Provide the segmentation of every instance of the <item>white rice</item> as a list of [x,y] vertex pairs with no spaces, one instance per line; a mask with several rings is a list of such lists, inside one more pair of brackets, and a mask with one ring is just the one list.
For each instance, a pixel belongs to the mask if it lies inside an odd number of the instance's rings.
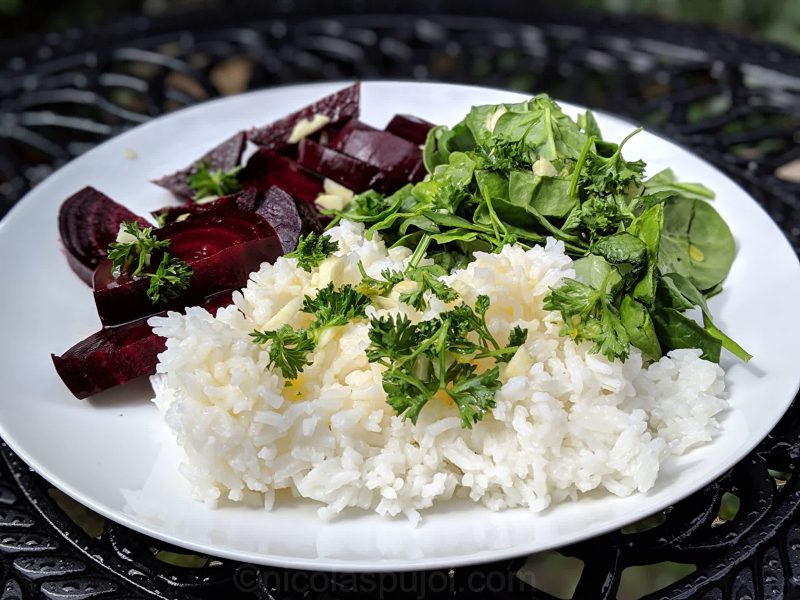
[[[522,506],[534,511],[598,488],[620,496],[646,491],[654,485],[663,459],[710,441],[718,429],[717,415],[726,408],[722,368],[699,358],[700,351],[680,350],[647,367],[636,349],[624,363],[611,361],[559,335],[560,315],[542,309],[543,296],[564,277],[574,276],[572,262],[557,241],[527,251],[511,245],[498,254],[477,254],[474,262],[444,279],[472,306],[480,293],[492,298],[487,320],[492,333],[503,342],[516,324],[529,329],[527,342],[501,371],[503,385],[496,395],[496,409],[470,430],[462,428],[456,409],[434,400],[422,412],[416,425],[397,417],[385,401],[380,367],[367,361],[368,323],[354,322],[324,335],[309,367],[289,386],[278,372],[267,370],[267,350],[249,339],[251,330],[306,326],[310,317],[300,311],[303,296],[333,281],[337,286],[359,282],[358,260],[376,278],[384,268],[401,269],[411,254],[404,248],[387,250],[380,239],[365,240],[361,225],[345,222],[329,232],[341,249],[310,274],[297,267],[295,259],[281,258],[252,275],[247,287],[235,296],[235,305],[218,311],[216,318],[200,307],[150,320],[157,333],[167,338],[167,350],[161,355],[157,375],[152,378],[156,402],[186,455],[183,471],[198,498],[213,504],[222,499],[255,502],[271,509],[279,489],[321,503],[320,517],[327,518],[350,506],[418,521],[420,510],[452,497],[467,497],[494,510]],[[397,301],[397,289],[373,312],[404,313],[415,321],[435,315],[448,307],[434,298],[424,315]]]

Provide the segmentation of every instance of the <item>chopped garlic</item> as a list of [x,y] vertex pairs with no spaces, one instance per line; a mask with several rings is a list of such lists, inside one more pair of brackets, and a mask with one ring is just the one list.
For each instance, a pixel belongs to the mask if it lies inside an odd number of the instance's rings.
[[304,138],[316,132],[321,129],[331,121],[330,117],[320,114],[316,114],[310,119],[300,119],[295,125],[287,141],[290,144],[295,144]]
[[489,132],[493,132],[496,125],[501,116],[507,112],[507,109],[501,105],[494,112],[487,116],[486,121],[486,126]]
[[533,358],[524,345],[521,345],[506,366],[504,372],[504,376],[507,380],[513,377],[520,376],[526,376],[534,364]]
[[124,225],[121,223],[116,240],[117,243],[127,244],[131,244],[137,242],[137,237],[128,232],[124,230]]
[[532,164],[532,169],[534,175],[538,176],[555,177],[557,173],[556,169],[550,161],[544,158],[540,158]]
[[323,182],[324,193],[319,194],[315,201],[316,204],[319,208],[331,210],[343,210],[354,196],[354,192],[348,188],[326,177]]
[[318,279],[317,283],[321,289],[330,283],[337,285],[343,277],[346,261],[340,257],[329,257],[321,263],[317,275]]
[[287,302],[265,325],[264,330],[267,331],[271,331],[279,329],[283,324],[288,324],[303,306],[303,297],[295,297]]
[[340,196],[348,201],[354,196],[354,191],[328,178],[325,178],[323,182],[323,188],[326,194],[336,195]]
[[343,210],[346,205],[346,201],[341,196],[329,194],[319,194],[315,200],[317,207],[321,209],[332,210]]
[[210,195],[197,199],[195,199],[195,204],[202,205],[207,204],[216,200],[220,197],[216,195]]

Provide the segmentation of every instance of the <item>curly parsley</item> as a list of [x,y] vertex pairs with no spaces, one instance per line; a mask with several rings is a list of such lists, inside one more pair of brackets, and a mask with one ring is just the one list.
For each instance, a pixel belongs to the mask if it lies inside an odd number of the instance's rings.
[[[187,263],[169,255],[166,251],[170,244],[170,239],[161,240],[156,238],[151,227],[143,227],[135,222],[122,222],[117,242],[110,243],[107,254],[112,263],[112,269],[118,275],[125,274],[135,277],[146,277],[151,280],[146,294],[154,304],[175,299],[188,288],[192,274],[192,269]],[[155,270],[149,270],[156,252],[162,252],[162,257]]]
[[312,232],[300,239],[295,250],[285,255],[286,258],[296,258],[299,266],[309,273],[312,268],[318,267],[323,260],[339,250],[339,243],[326,234],[320,235]]
[[219,196],[223,196],[237,192],[242,188],[238,180],[238,174],[242,168],[237,166],[227,171],[219,170],[210,170],[208,163],[203,162],[195,173],[188,176],[187,180],[189,187],[195,192],[194,199],[196,201],[206,197]]

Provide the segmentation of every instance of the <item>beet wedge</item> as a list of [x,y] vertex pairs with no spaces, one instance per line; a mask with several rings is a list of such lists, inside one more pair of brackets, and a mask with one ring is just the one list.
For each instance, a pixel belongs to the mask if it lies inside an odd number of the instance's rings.
[[176,172],[153,181],[157,185],[169,190],[176,196],[186,201],[193,199],[194,193],[188,182],[188,177],[196,172],[205,162],[211,170],[220,170],[227,171],[239,165],[247,141],[246,132],[239,132],[215,147],[189,166]]
[[[168,251],[170,255],[186,262],[193,270],[187,289],[170,302],[154,304],[146,294],[150,281],[148,277],[113,276],[111,261],[106,260],[100,263],[94,274],[94,296],[98,314],[104,326],[121,324],[165,310],[178,310],[220,290],[244,287],[251,272],[257,270],[263,262],[272,262],[282,254],[280,239],[264,217],[254,212],[221,209],[215,212],[192,215],[185,220],[173,223],[155,231],[156,238],[171,240]],[[162,256],[153,256],[150,264],[156,264]]]
[[321,176],[336,182],[358,193],[374,188],[380,190],[383,178],[381,172],[375,167],[331,148],[323,146],[309,139],[304,139],[298,144],[297,163]]
[[346,122],[335,134],[327,145],[333,148],[338,148],[349,135],[354,131],[380,131],[379,129],[363,122],[355,118],[353,118]]
[[405,114],[399,114],[394,116],[384,130],[418,145],[424,145],[429,131],[435,126],[431,123],[416,116]]
[[265,192],[275,185],[288,193],[296,200],[313,204],[318,195],[323,192],[323,179],[305,168],[290,158],[269,150],[259,150],[250,159],[247,165],[240,174],[240,180],[244,189],[254,188],[261,192]]
[[76,274],[89,285],[92,285],[93,272],[99,263],[106,258],[108,245],[116,239],[121,223],[125,221],[134,221],[143,226],[150,225],[147,221],[92,187],[85,187],[65,200],[60,207],[59,216],[59,231],[69,265]]
[[[62,380],[76,398],[82,399],[145,375],[153,375],[156,371],[158,353],[165,351],[165,339],[155,334],[147,323],[149,316],[117,327],[104,328],[75,345],[60,356],[51,355],[55,367]],[[200,305],[214,314],[217,309],[232,304],[232,290],[226,290],[204,300]]]
[[217,211],[221,209],[227,209],[249,211],[254,211],[260,199],[255,189],[250,189],[214,199],[210,201],[178,206],[169,206],[150,212],[162,226],[186,218],[190,215]]
[[358,117],[360,105],[360,84],[356,83],[350,86],[317,101],[312,104],[266,126],[250,129],[247,134],[249,140],[267,150],[279,150],[288,145],[296,126],[303,120],[312,121],[315,115],[320,115],[327,119],[325,127],[334,126],[354,117]]
[[255,211],[265,219],[277,233],[284,254],[291,252],[296,249],[300,236],[304,230],[304,225],[293,197],[283,190],[277,187],[271,187],[264,193],[260,195],[260,201]]
[[293,198],[278,187],[272,187],[263,193],[254,188],[248,188],[235,194],[218,198],[210,202],[190,205],[165,207],[151,213],[164,225],[186,219],[189,215],[206,214],[222,210],[237,210],[257,213],[267,220],[279,237],[283,253],[294,251],[304,226]]
[[422,154],[418,145],[385,131],[370,131],[359,129],[352,129],[345,135],[341,136],[331,145],[334,149],[346,154],[375,167],[381,171],[385,180],[385,193],[391,193],[408,183],[414,183],[420,180],[425,173],[422,160]]

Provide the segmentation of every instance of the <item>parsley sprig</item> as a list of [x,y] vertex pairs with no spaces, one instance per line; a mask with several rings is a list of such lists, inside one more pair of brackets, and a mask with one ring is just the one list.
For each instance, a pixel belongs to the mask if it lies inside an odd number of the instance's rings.
[[195,192],[194,199],[196,201],[206,197],[217,196],[223,196],[237,192],[242,188],[238,180],[238,174],[242,168],[237,166],[227,171],[219,169],[215,170],[211,170],[208,163],[204,162],[199,167],[196,172],[188,176],[187,180],[189,187]]
[[[170,240],[160,240],[154,236],[152,227],[142,227],[138,222],[122,222],[120,230],[122,234],[118,237],[123,241],[113,242],[109,245],[107,256],[112,262],[112,269],[118,273],[127,273],[134,276],[140,276],[150,263],[153,253],[158,250],[165,250],[170,244]],[[135,264],[135,269],[131,269]]]
[[370,344],[367,350],[367,360],[384,366],[383,387],[387,395],[387,403],[399,414],[415,423],[423,407],[435,397],[452,401],[458,409],[463,427],[470,428],[495,406],[495,395],[501,384],[498,365],[479,373],[478,366],[470,361],[492,357],[496,363],[510,359],[528,334],[526,330],[516,327],[507,346],[501,347],[486,326],[486,313],[489,307],[489,297],[479,295],[474,309],[463,303],[433,319],[414,324],[405,315],[371,317]]
[[315,297],[305,295],[302,311],[312,315],[314,320],[310,326],[304,329],[294,330],[288,323],[275,331],[263,331],[255,330],[249,334],[253,342],[260,345],[270,343],[269,352],[269,367],[279,369],[286,380],[295,379],[309,363],[309,356],[316,348],[322,333],[327,329],[345,325],[351,321],[365,317],[365,310],[371,300],[348,283],[337,290],[332,282],[325,287],[320,289]]
[[[155,304],[175,299],[188,288],[192,274],[192,269],[187,263],[169,254],[166,250],[170,244],[170,239],[161,240],[155,237],[152,227],[142,227],[138,222],[122,222],[120,240],[109,245],[107,256],[112,262],[112,268],[116,275],[126,274],[135,277],[146,277],[151,280],[146,293],[151,301]],[[162,252],[162,257],[155,270],[150,270],[156,252]]]
[[318,267],[322,262],[326,258],[339,250],[339,243],[326,234],[319,235],[311,231],[308,235],[300,239],[295,250],[285,255],[286,258],[296,258],[299,266],[309,273],[312,268]]

